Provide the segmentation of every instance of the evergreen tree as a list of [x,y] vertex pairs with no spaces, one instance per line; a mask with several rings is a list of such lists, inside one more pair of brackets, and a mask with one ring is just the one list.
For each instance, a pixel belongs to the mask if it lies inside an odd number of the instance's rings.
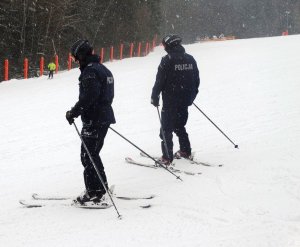
[[149,1],[145,0],[55,0],[50,1],[46,0],[2,0],[0,3],[0,30],[2,34],[0,40],[1,45],[0,56],[3,65],[4,58],[8,58],[10,62],[10,78],[22,77],[23,63],[25,56],[29,59],[30,70],[31,76],[36,75],[38,70],[40,56],[44,56],[46,63],[53,59],[55,54],[59,54],[60,58],[60,68],[66,68],[67,64],[67,56],[69,49],[73,42],[80,38],[88,39],[93,44],[95,48],[100,47],[120,44],[120,42],[128,43],[134,41],[149,41],[157,32],[159,28],[160,14],[159,4],[160,0]]

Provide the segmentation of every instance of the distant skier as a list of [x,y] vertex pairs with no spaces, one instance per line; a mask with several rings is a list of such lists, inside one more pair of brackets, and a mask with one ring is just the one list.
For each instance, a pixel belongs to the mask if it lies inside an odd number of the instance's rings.
[[53,79],[53,74],[56,69],[56,66],[54,62],[50,62],[48,65],[49,73],[48,79]]
[[[154,86],[152,90],[151,102],[155,107],[159,107],[159,96],[162,92],[162,100],[163,104],[161,114],[161,122],[160,137],[162,140],[161,145],[162,153],[161,162],[166,165],[168,165],[172,162],[174,157],[177,158],[183,157],[188,159],[191,155],[191,147],[188,135],[185,128],[188,118],[188,106],[191,106],[198,93],[198,88],[200,84],[199,73],[195,59],[190,55],[186,53],[184,48],[181,44],[182,40],[178,35],[168,35],[162,39],[162,43],[168,55],[163,57],[159,66]],[[173,131],[178,136],[180,149],[173,156]],[[166,150],[163,138],[163,132],[165,136],[167,149]]]
[[[99,155],[100,151],[103,146],[105,137],[107,133],[109,126],[115,122],[114,112],[111,105],[114,97],[114,79],[112,74],[105,66],[101,64],[98,56],[92,54],[93,49],[87,40],[78,40],[73,45],[71,49],[71,53],[74,59],[79,62],[81,73],[79,79],[79,100],[71,110],[66,112],[66,118],[71,125],[74,121],[74,118],[81,116],[83,126],[81,132],[82,137],[99,171],[106,188],[108,188],[107,178],[105,173],[103,164]],[[84,168],[84,179],[86,190],[76,199],[78,203],[83,204],[90,202],[97,203],[102,201],[106,192],[83,145],[81,145],[81,161]]]

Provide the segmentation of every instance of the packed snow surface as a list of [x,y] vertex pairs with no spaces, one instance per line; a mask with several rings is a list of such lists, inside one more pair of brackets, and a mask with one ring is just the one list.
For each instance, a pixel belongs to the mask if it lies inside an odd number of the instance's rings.
[[[180,168],[203,173],[197,176],[181,174],[182,182],[163,169],[150,169],[127,164],[123,159],[127,156],[149,163],[149,159],[139,157],[139,151],[115,133],[109,130],[101,155],[110,184],[116,185],[115,192],[120,195],[157,195],[154,199],[147,201],[114,201],[123,218],[119,220],[113,207],[103,210],[86,210],[64,205],[60,202],[49,202],[46,207],[28,209],[21,206],[18,201],[22,199],[30,201],[32,193],[75,197],[84,190],[80,152],[80,140],[74,128],[66,122],[65,113],[77,102],[79,69],[54,74],[54,80],[47,80],[47,76],[25,80],[11,80],[0,84],[0,110],[1,114],[0,135],[0,196],[1,200],[0,221],[0,246],[61,247],[109,246],[126,247],[152,246],[258,247],[300,247],[300,241],[300,68],[300,35],[295,36],[201,43],[185,46],[186,50],[195,57],[199,67],[201,80],[200,91],[195,101],[196,105],[235,143],[239,145],[237,150],[193,105],[189,109],[189,120],[187,127],[193,150],[199,160],[225,165],[221,167],[207,167],[178,162]],[[115,99],[113,103],[117,122],[112,127],[149,154],[160,155],[159,122],[157,111],[150,103],[151,92],[160,59],[166,54],[160,46],[146,57],[105,63],[115,76]],[[152,208],[142,209],[137,206],[151,202]],[[174,151],[178,150],[177,136],[174,136]],[[81,122],[77,118],[76,125],[81,128]]]

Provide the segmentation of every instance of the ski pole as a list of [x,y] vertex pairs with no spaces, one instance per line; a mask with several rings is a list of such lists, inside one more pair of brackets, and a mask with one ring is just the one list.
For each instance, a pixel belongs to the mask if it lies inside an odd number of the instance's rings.
[[125,137],[121,134],[115,130],[111,127],[109,127],[110,129],[121,137],[132,145],[147,156],[147,157],[151,159],[157,164],[166,170],[173,175],[178,179],[182,181],[183,181],[182,179],[171,171],[157,160],[155,159],[140,148]]
[[221,133],[233,144],[235,148],[238,148],[238,145],[233,142],[218,126],[202,111],[195,103],[192,104],[208,119]]
[[157,108],[157,110],[159,118],[160,123],[160,127],[163,139],[164,145],[164,149],[165,147],[166,153],[167,154],[169,161],[170,159],[169,150],[167,145],[164,131],[162,127],[162,123],[160,114],[158,105]]
[[94,167],[102,185],[104,188],[107,194],[108,194],[111,201],[118,215],[118,219],[121,219],[122,217],[119,213],[119,212],[112,198],[112,196],[110,192],[106,187],[104,182],[96,165],[83,139],[81,134],[80,134],[78,129],[74,121],[73,123],[77,133],[79,136],[86,151]]

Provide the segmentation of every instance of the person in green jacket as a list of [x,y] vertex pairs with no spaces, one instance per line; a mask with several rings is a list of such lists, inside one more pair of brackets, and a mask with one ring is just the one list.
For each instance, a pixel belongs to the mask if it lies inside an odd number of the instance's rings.
[[49,74],[48,80],[49,79],[53,79],[53,74],[56,69],[56,67],[55,63],[51,62],[48,64]]

